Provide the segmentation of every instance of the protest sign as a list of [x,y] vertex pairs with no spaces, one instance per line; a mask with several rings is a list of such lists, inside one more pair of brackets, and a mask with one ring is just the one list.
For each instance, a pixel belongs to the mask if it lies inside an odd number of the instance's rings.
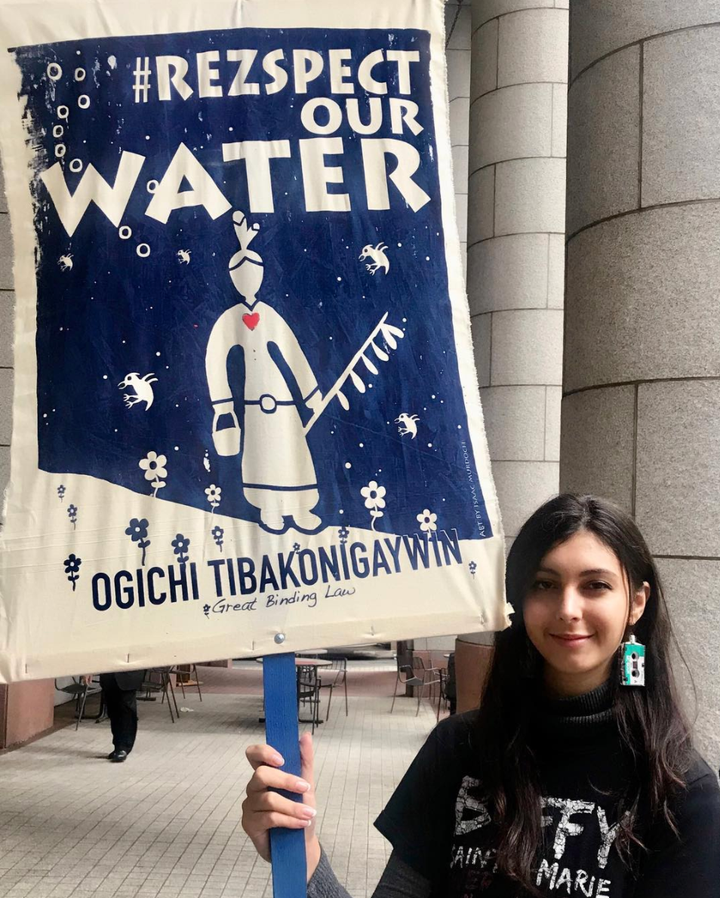
[[0,582],[0,681],[424,636],[502,628],[508,623],[503,587],[503,538],[485,440],[455,222],[441,0],[363,3],[218,0],[209,3],[65,0],[44,4],[0,2],[0,138],[15,251],[15,383],[10,487],[6,495]]

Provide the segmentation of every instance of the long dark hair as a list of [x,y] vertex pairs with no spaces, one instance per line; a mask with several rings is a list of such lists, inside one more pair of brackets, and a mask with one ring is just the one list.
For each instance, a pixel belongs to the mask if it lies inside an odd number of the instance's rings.
[[535,756],[528,738],[533,689],[528,677],[541,670],[541,657],[528,638],[523,619],[523,603],[546,553],[581,530],[591,532],[616,554],[632,591],[649,582],[651,592],[643,615],[633,630],[639,642],[648,646],[645,671],[647,688],[614,689],[613,708],[620,735],[633,760],[636,786],[622,801],[625,810],[617,844],[622,857],[631,866],[635,847],[641,847],[644,825],[662,818],[675,830],[668,799],[683,784],[690,753],[689,728],[679,706],[669,656],[673,636],[658,572],[648,548],[633,519],[613,503],[594,497],[563,494],[545,503],[526,521],[508,553],[506,580],[507,596],[515,611],[511,626],[496,635],[493,659],[484,688],[478,723],[479,747],[483,786],[499,828],[497,861],[499,869],[531,894],[540,894],[534,884],[533,873],[541,843],[540,791]]

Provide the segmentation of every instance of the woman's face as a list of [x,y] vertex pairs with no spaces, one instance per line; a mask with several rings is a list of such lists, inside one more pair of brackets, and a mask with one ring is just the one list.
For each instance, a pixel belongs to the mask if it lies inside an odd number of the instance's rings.
[[650,591],[648,583],[631,595],[626,576],[615,553],[589,531],[581,530],[564,542],[553,547],[542,560],[532,585],[525,599],[523,615],[528,636],[544,660],[544,679],[549,692],[561,696],[578,695],[596,688],[608,678],[614,656],[624,636],[627,624],[635,624],[642,614]]

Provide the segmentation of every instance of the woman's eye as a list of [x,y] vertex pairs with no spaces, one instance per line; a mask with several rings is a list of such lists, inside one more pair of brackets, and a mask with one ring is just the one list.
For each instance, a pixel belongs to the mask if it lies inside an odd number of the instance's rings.
[[554,584],[550,581],[544,580],[538,580],[533,584],[533,588],[537,590],[545,590],[553,588]]
[[588,585],[590,589],[595,590],[607,590],[611,589],[610,585],[604,582],[600,581],[594,581]]

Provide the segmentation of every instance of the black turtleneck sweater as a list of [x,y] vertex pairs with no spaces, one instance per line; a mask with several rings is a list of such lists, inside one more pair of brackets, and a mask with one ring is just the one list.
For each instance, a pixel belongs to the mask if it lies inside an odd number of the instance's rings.
[[[694,753],[685,788],[672,803],[680,838],[662,823],[643,831],[647,852],[640,852],[635,873],[626,868],[616,848],[621,799],[630,782],[632,766],[613,719],[611,685],[607,683],[592,692],[576,698],[555,700],[539,699],[532,725],[532,739],[542,791],[543,844],[538,860],[536,884],[543,894],[576,898],[712,898],[720,894],[720,790],[716,776],[699,756]],[[496,829],[481,794],[477,752],[473,745],[477,723],[476,711],[445,719],[431,734],[375,824],[393,846],[393,855],[375,898],[518,898],[524,892],[495,869]],[[348,894],[339,888],[324,857],[309,886],[308,895],[329,898]]]

